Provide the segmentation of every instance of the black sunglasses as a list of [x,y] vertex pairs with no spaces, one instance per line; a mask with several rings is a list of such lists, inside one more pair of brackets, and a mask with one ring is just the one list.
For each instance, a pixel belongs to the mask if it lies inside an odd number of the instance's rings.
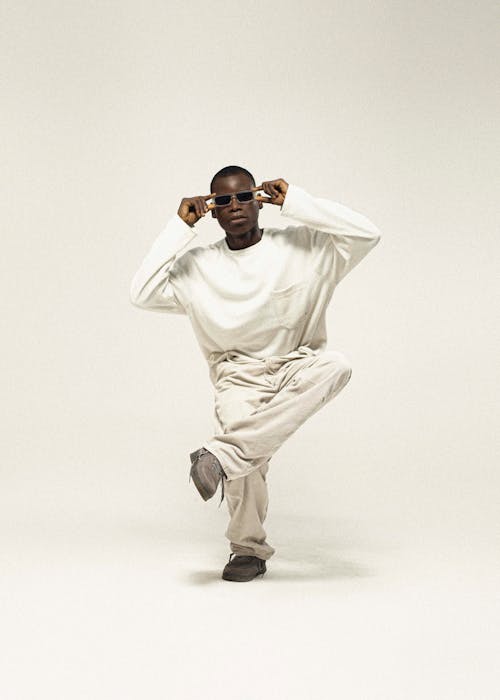
[[233,196],[236,196],[237,200],[241,203],[251,201],[254,197],[253,191],[243,191],[233,194],[215,195],[214,200],[216,206],[225,206],[229,205]]

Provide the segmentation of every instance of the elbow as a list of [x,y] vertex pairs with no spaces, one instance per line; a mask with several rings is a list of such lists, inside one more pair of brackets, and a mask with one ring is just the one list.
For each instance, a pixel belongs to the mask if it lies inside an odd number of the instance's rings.
[[131,304],[135,307],[140,308],[144,308],[144,306],[142,302],[136,297],[132,295],[130,295],[129,299]]
[[133,284],[132,284],[129,291],[129,300],[132,305],[138,308],[144,309],[148,307],[147,301],[141,293],[141,289],[139,289]]
[[138,296],[136,296],[130,295],[130,302],[134,307],[145,310],[149,309],[151,305],[148,302],[148,301]]
[[377,245],[381,239],[382,235],[380,230],[375,226],[373,226],[372,236],[373,236],[374,245]]

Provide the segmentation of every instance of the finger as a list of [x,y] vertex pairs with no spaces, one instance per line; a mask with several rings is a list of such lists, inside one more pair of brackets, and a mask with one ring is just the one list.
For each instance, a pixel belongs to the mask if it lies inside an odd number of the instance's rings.
[[269,197],[264,197],[260,195],[256,195],[255,200],[265,202],[272,203],[272,199]]
[[259,186],[258,186],[251,188],[251,191],[258,191],[263,189],[262,185],[261,185]]
[[203,208],[199,198],[198,196],[195,200],[195,208],[198,218],[201,218],[203,210]]
[[279,197],[279,194],[272,185],[269,185],[269,191],[268,193],[271,198],[272,198],[273,202]]
[[197,199],[193,198],[190,203],[190,210],[192,215],[195,219],[198,218],[198,213],[196,200]]
[[200,209],[200,216],[204,216],[208,210],[207,207],[205,199],[202,195],[198,197],[198,202]]
[[211,198],[215,196],[216,194],[217,193],[213,193],[208,195],[203,196],[203,200],[204,199],[206,200]]
[[279,194],[274,186],[272,181],[270,181],[264,184],[266,184],[266,192],[271,198],[275,199]]
[[198,199],[200,207],[200,212],[203,217],[207,212],[208,211],[206,202],[203,196],[198,197]]

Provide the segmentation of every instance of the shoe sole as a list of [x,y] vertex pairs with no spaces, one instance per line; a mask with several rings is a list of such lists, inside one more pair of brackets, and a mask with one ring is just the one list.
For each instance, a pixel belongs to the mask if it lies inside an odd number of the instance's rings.
[[202,484],[192,472],[191,473],[191,477],[199,493],[200,494],[204,501],[208,501],[212,496],[213,498],[214,493],[211,493],[205,490]]
[[233,575],[234,576],[222,574],[222,579],[231,581],[240,582],[246,582],[250,581],[254,579],[258,576],[263,576],[265,572],[266,574],[266,569],[263,570],[254,575],[248,577],[238,576],[240,577]]
[[197,450],[190,454],[191,464],[190,477],[193,481],[197,489],[204,501],[209,500],[216,492],[211,493],[205,489],[202,483],[197,477],[196,472],[194,469],[194,464],[199,454],[199,450]]

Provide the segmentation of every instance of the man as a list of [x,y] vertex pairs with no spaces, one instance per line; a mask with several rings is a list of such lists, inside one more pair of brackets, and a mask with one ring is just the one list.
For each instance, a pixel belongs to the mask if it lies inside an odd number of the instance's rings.
[[[380,240],[380,231],[366,217],[336,202],[311,196],[303,189],[280,178],[257,185],[251,173],[239,166],[226,166],[213,177],[208,195],[183,198],[177,211],[155,242],[131,282],[131,300],[134,305],[148,310],[188,315],[207,363],[214,390],[215,434],[191,454],[190,476],[204,501],[212,497],[220,484],[222,499],[226,496],[230,519],[226,534],[232,552],[221,576],[226,580],[248,581],[266,572],[266,562],[276,551],[267,541],[263,526],[268,506],[266,476],[271,456],[304,421],[337,395],[351,378],[351,364],[341,352],[326,349],[327,338],[325,312],[336,286]],[[180,252],[197,234],[194,225],[210,211],[225,232],[225,237],[210,245]],[[258,216],[265,203],[281,207],[280,214],[296,220],[299,225],[276,228],[259,228]]]

